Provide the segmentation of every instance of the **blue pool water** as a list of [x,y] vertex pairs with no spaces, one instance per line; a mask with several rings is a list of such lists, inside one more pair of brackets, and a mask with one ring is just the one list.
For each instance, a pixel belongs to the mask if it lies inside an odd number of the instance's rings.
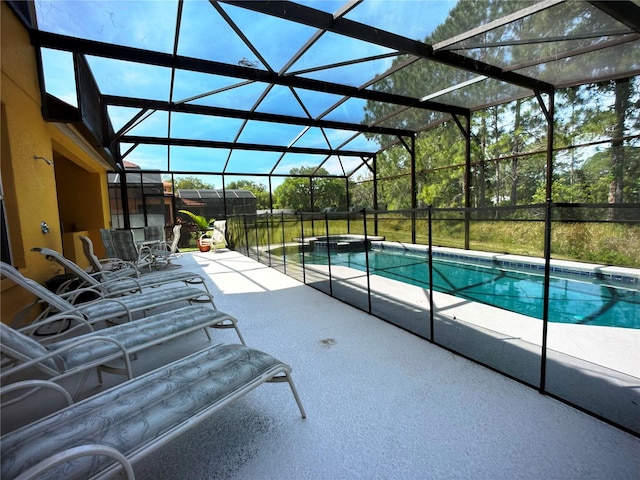
[[[434,290],[469,300],[479,302],[541,319],[543,315],[543,276],[484,265],[433,258]],[[587,282],[571,278],[551,277],[550,284],[549,320],[555,322],[590,325],[611,326],[640,329],[640,291],[634,286],[615,286],[595,280]],[[372,250],[369,254],[370,273],[429,289],[429,273],[426,255]],[[363,252],[332,253],[330,265],[338,265],[366,271],[366,258]],[[305,263],[327,264],[326,252],[321,254],[305,253]]]

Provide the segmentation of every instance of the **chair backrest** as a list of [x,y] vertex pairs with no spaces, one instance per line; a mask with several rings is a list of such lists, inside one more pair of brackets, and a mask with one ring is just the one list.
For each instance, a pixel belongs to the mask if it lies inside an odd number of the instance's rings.
[[144,236],[145,240],[150,241],[154,241],[163,242],[165,241],[164,226],[144,226]]
[[108,229],[100,229],[101,239],[103,244],[105,248],[106,254],[108,258],[117,258],[117,252],[114,245],[112,240],[111,233],[114,230]]
[[135,241],[133,230],[113,230],[111,233],[111,238],[116,251],[116,258],[131,262],[138,262],[139,253]]
[[225,233],[226,229],[226,220],[220,220],[214,222],[213,227],[213,239],[215,243],[223,243],[227,244]]
[[173,238],[170,247],[170,253],[175,253],[177,250],[178,243],[180,239],[181,233],[181,226],[183,225],[178,224],[173,227]]
[[[2,354],[20,362],[25,362],[37,359],[50,353],[45,347],[29,337],[0,322],[0,350]],[[33,366],[49,374],[54,374],[61,373],[61,370],[56,363],[53,357],[50,357]]]
[[93,270],[93,272],[99,272],[103,270],[103,267],[98,258],[95,254],[92,241],[89,237],[85,236],[79,236],[83,247],[83,251]]
[[14,267],[1,261],[0,263],[0,273],[8,278],[18,285],[24,288],[33,294],[38,298],[57,310],[62,312],[74,309],[74,305],[57,295],[38,283],[24,276]]
[[82,281],[87,286],[93,286],[101,289],[101,285],[100,282],[91,276],[78,265],[72,261],[68,259],[58,252],[54,250],[46,248],[35,247],[31,250],[42,254],[47,260],[54,261],[63,267],[66,271],[71,273]]

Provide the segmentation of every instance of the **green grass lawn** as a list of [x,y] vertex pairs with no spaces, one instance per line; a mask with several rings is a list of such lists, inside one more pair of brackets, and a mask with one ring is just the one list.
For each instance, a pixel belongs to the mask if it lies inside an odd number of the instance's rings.
[[[551,258],[628,267],[640,267],[640,226],[631,224],[596,222],[587,223],[567,222],[554,222],[552,226],[551,245]],[[544,257],[544,223],[540,221],[497,221],[475,220],[470,223],[469,234],[469,249],[539,257]],[[249,233],[249,244],[274,245],[291,242],[295,237],[304,237],[327,235],[327,224],[323,219],[305,220],[304,225],[296,218],[291,217],[282,223],[279,218],[270,219],[268,233],[265,222],[259,222],[256,229],[252,228]],[[379,216],[376,232],[372,218],[367,220],[367,234],[384,236],[386,240],[411,243],[411,219],[397,216]],[[433,220],[433,245],[464,249],[464,221],[455,219]],[[364,224],[362,220],[333,219],[329,221],[328,230],[330,235],[347,234],[364,234]],[[418,219],[416,223],[416,244],[428,244],[428,225],[426,219]],[[232,222],[229,227],[231,245],[238,243],[244,245],[247,237],[244,231],[236,233]],[[234,235],[239,237],[234,243]]]

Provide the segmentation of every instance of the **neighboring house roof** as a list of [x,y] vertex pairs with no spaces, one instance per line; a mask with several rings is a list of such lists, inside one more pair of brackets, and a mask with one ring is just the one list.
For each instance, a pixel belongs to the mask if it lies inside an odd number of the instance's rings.
[[187,198],[182,198],[182,202],[183,202],[185,206],[202,206],[206,204],[204,202],[200,200],[196,200]]

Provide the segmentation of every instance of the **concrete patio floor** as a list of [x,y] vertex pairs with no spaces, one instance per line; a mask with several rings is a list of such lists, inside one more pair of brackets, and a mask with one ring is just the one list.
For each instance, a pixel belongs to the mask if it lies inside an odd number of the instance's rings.
[[[237,317],[248,345],[270,353],[293,366],[294,379],[309,417],[302,421],[287,386],[280,384],[263,386],[139,463],[135,469],[140,479],[436,479],[445,478],[468,479],[632,479],[640,476],[640,439],[626,433],[496,373],[435,346],[415,336],[338,301],[235,252],[224,252],[182,255],[183,268],[200,269],[209,276],[217,307]],[[178,348],[198,348],[206,346],[206,337],[196,335]],[[236,342],[233,332],[222,332],[215,340]]]
[[[233,251],[184,254],[178,261],[184,268],[206,274],[218,308],[236,317],[248,345],[269,353],[293,366],[293,377],[309,417],[302,420],[287,384],[265,384],[134,465],[137,479],[541,479],[637,479],[640,475],[640,439],[496,373],[345,304]],[[134,365],[136,374],[209,345],[205,335],[199,332],[140,354]],[[238,342],[233,331],[213,331],[213,342]],[[87,394],[96,393],[95,379],[90,379]]]

